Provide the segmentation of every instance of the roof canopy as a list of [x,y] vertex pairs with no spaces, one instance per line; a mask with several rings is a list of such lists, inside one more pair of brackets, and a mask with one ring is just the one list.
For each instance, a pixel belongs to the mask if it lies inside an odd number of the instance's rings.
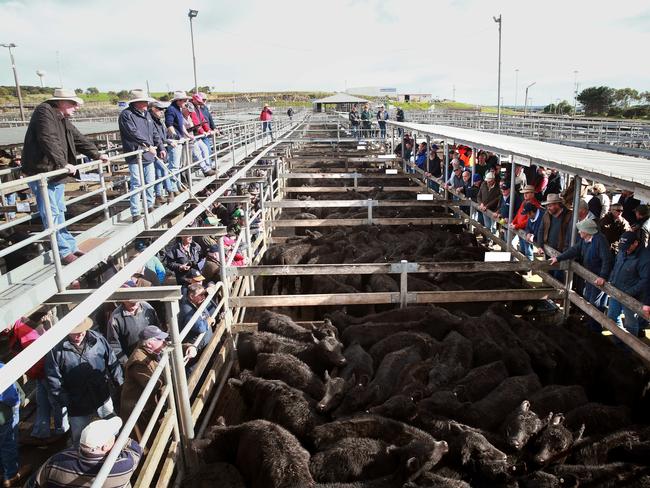
[[367,103],[370,101],[360,98],[344,93],[338,93],[328,97],[316,100],[311,103],[330,104],[357,103]]
[[539,165],[600,182],[614,185],[622,189],[632,190],[643,199],[650,200],[650,160],[646,159],[575,147],[480,131],[441,125],[410,123],[399,123],[388,121],[389,123],[453,143],[461,144],[491,151],[500,154],[515,155],[515,162]]

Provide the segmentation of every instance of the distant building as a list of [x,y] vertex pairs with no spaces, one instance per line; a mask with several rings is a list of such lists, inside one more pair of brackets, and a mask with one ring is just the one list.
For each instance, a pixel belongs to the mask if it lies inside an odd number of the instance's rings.
[[323,112],[327,111],[327,105],[337,111],[349,112],[353,104],[357,104],[359,105],[369,102],[367,100],[344,93],[338,93],[334,95],[320,99],[314,100],[312,102],[315,112]]

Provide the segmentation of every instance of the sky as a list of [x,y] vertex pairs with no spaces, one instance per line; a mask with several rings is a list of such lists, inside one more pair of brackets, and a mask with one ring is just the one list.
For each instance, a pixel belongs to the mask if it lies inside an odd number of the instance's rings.
[[[37,69],[45,70],[45,85],[72,88],[96,87],[103,91],[150,87],[152,92],[191,88],[193,84],[190,32],[187,14],[189,8],[200,11],[194,22],[198,83],[222,91],[338,91],[361,86],[395,87],[402,93],[430,93],[439,99],[453,99],[465,102],[489,105],[497,104],[498,28],[492,17],[502,15],[502,97],[504,105],[523,105],[526,85],[536,82],[529,90],[530,104],[543,105],[563,98],[572,102],[576,77],[580,88],[603,85],[650,91],[650,63],[646,62],[650,39],[650,4],[645,0],[547,0],[541,1],[519,0],[331,0],[236,0],[0,0],[0,43],[16,43],[15,58],[21,84],[38,85]],[[0,52],[0,85],[14,85],[7,51]]]

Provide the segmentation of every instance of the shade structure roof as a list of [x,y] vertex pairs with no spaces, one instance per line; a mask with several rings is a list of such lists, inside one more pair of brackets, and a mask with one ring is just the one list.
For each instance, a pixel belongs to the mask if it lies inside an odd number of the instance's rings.
[[516,163],[539,165],[618,187],[624,189],[635,191],[638,197],[650,201],[650,159],[636,157],[557,144],[481,131],[434,124],[402,123],[387,121],[391,124],[449,142],[487,150],[504,155],[513,155]]
[[357,103],[366,103],[370,101],[360,98],[344,93],[337,93],[335,94],[321,99],[315,100],[311,103],[330,104]]

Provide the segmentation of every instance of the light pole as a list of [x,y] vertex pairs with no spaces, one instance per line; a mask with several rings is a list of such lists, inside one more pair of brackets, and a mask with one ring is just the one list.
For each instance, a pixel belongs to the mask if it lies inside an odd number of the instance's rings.
[[536,84],[536,82],[533,82],[526,87],[525,94],[525,98],[524,117],[527,113],[528,99],[528,92],[529,88]]
[[518,104],[517,106],[518,98],[518,75],[519,69],[515,69],[515,104],[514,102],[515,108],[515,112],[518,108]]
[[498,18],[493,16],[493,19],[499,26],[498,56],[498,90],[497,99],[498,103],[497,110],[497,132],[501,134],[501,44],[502,22],[502,18],[501,13]]
[[18,77],[13,54],[12,49],[17,46],[13,43],[5,43],[0,45],[2,47],[8,48],[13,72],[15,81],[17,97],[19,102],[19,108],[22,122],[25,122],[25,116],[24,112],[23,103]]
[[573,113],[574,117],[576,116],[577,102],[578,89],[578,85],[577,78],[578,70],[574,70],[574,102]]
[[193,24],[192,19],[197,17],[198,13],[198,10],[190,9],[188,13],[189,22],[190,22],[191,37],[192,53],[193,63],[194,85],[194,93],[198,93],[198,87],[196,69],[196,62],[194,41],[193,32]]
[[37,70],[36,72],[37,76],[39,76],[41,88],[45,87],[44,86],[43,82],[43,78],[46,74],[46,72],[42,70]]

